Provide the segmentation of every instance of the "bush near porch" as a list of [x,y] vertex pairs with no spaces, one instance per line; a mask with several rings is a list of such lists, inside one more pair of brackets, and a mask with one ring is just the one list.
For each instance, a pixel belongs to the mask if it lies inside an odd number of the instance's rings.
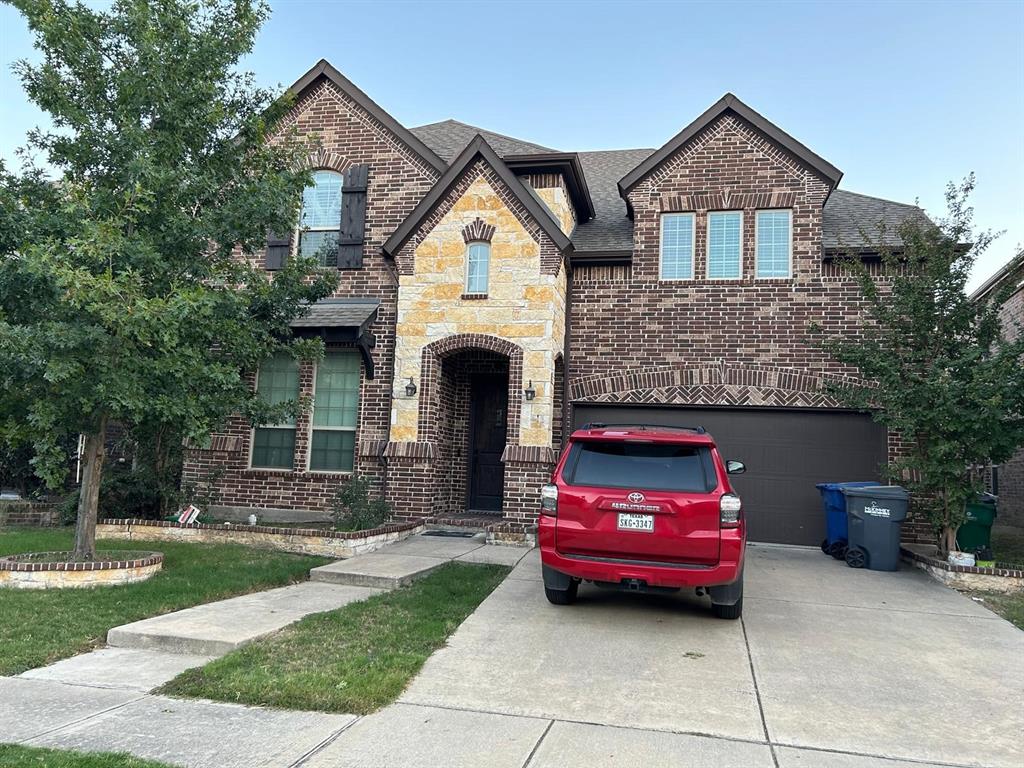
[[[260,550],[237,545],[215,545],[161,542],[158,548],[165,556],[163,571],[145,582],[133,585],[76,590],[0,590],[0,675],[12,675],[93,649],[104,644],[108,629],[130,622],[216,600],[305,580],[310,568],[325,564],[329,559]],[[9,529],[0,531],[0,555],[70,549],[74,532],[69,529]],[[153,542],[99,541],[100,549],[153,550]]]

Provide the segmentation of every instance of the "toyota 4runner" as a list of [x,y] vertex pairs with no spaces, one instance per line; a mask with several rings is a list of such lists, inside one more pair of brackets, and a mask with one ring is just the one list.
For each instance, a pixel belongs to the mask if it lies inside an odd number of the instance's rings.
[[740,498],[730,486],[729,475],[745,471],[742,462],[722,460],[712,437],[702,429],[637,425],[589,424],[574,432],[553,474],[551,483],[542,488],[538,530],[545,593],[550,602],[561,606],[574,602],[580,582],[641,592],[667,592],[689,587],[709,596],[716,616],[736,620],[742,613],[745,525]]

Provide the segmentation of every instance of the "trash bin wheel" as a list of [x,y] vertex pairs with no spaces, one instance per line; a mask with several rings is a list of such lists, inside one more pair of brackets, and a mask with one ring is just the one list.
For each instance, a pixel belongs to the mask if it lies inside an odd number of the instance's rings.
[[821,544],[821,549],[824,554],[829,554],[830,545],[827,538],[824,538]]
[[866,553],[861,549],[857,547],[852,547],[847,549],[845,556],[845,559],[848,566],[854,568],[864,568],[867,564],[867,560]]
[[843,541],[837,541],[830,546],[827,553],[837,560],[844,560],[847,552],[847,544]]

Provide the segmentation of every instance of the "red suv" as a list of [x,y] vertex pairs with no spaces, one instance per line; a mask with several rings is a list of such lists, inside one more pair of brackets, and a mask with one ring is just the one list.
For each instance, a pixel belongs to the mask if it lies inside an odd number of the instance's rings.
[[593,423],[574,431],[549,484],[543,487],[538,533],[546,598],[552,603],[563,606],[574,602],[580,581],[587,580],[597,585],[642,592],[667,592],[689,587],[709,596],[716,616],[736,620],[742,613],[743,571],[746,536],[740,498],[732,491],[728,475],[746,471],[741,461],[723,462],[711,436],[701,427],[690,428]]

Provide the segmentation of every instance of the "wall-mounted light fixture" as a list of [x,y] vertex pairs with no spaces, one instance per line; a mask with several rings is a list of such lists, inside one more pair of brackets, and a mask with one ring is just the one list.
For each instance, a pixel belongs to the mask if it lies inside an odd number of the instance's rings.
[[531,401],[536,397],[536,392],[532,384],[532,380],[530,380],[527,387],[524,391],[524,396],[527,401]]
[[405,386],[405,392],[407,396],[412,397],[416,395],[417,391],[417,387],[412,377],[410,375],[408,383]]

